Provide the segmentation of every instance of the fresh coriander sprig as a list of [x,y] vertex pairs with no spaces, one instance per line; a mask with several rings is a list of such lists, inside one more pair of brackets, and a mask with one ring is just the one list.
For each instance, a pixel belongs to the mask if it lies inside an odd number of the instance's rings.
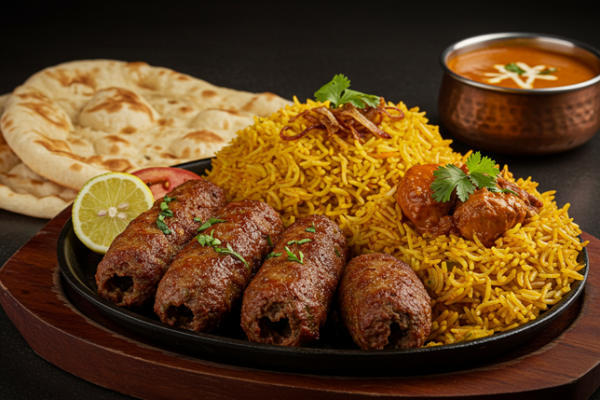
[[430,187],[433,192],[432,196],[436,201],[440,203],[449,201],[454,190],[456,189],[459,199],[464,202],[477,189],[487,188],[490,192],[499,193],[501,192],[519,195],[510,189],[500,189],[495,185],[496,181],[496,176],[500,173],[499,169],[495,167],[495,161],[487,157],[482,158],[479,151],[470,155],[466,162],[469,172],[468,174],[459,168],[452,164],[438,167],[433,174],[436,178]]
[[303,262],[303,254],[300,250],[298,253],[300,257],[299,259],[293,252],[291,252],[287,246],[285,246],[285,250],[286,250],[288,256],[288,260],[297,262],[301,264],[305,264]]
[[329,101],[331,102],[331,107],[336,108],[348,102],[358,108],[363,108],[367,106],[375,107],[379,104],[380,100],[379,96],[365,94],[360,92],[349,89],[350,85],[350,80],[342,74],[338,74],[328,83],[319,89],[314,95],[317,100],[322,102]]
[[172,232],[164,221],[166,217],[173,217],[173,213],[170,209],[168,204],[176,198],[172,198],[167,195],[165,195],[162,202],[160,204],[160,208],[161,210],[157,218],[156,224],[159,229],[166,235],[171,234]]
[[249,271],[250,268],[249,265],[243,257],[238,253],[233,250],[230,244],[227,244],[227,248],[214,247],[215,251],[218,253],[223,254],[232,255],[236,257],[243,262],[246,267]]
[[196,217],[195,219],[194,217],[194,221],[201,222],[202,224],[198,229],[197,231],[200,232],[208,228],[217,223],[227,222],[227,220],[223,220],[211,217],[210,219],[205,222],[203,224],[201,219]]

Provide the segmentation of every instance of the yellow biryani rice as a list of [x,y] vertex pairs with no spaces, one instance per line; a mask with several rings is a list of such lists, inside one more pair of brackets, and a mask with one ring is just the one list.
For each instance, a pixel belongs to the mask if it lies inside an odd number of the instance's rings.
[[[586,244],[579,241],[580,228],[568,216],[568,204],[559,210],[553,198],[554,191],[541,194],[536,191],[537,184],[529,179],[515,181],[521,188],[541,199],[544,205],[540,213],[526,226],[517,226],[505,233],[492,248],[453,235],[433,237],[421,236],[401,222],[402,214],[394,196],[396,185],[411,166],[418,164],[464,162],[469,154],[463,155],[452,151],[449,140],[443,140],[436,126],[429,125],[424,113],[417,108],[408,109],[403,103],[395,104],[406,116],[399,121],[384,117],[381,128],[393,137],[387,140],[370,135],[363,144],[350,138],[341,139],[335,135],[326,141],[327,131],[313,130],[299,140],[283,141],[278,134],[292,117],[308,109],[329,104],[310,101],[304,104],[294,98],[294,105],[278,111],[268,118],[255,118],[255,124],[239,132],[237,138],[218,153],[207,179],[222,187],[227,192],[228,200],[255,199],[267,202],[281,213],[285,226],[306,215],[325,214],[342,228],[354,253],[383,252],[391,254],[411,265],[425,285],[433,301],[433,324],[427,345],[447,344],[489,336],[495,332],[511,329],[538,317],[540,312],[559,301],[574,281],[584,279],[579,272],[585,266],[577,261],[579,253]],[[298,134],[308,126],[302,117],[291,124],[292,128],[286,135]],[[513,177],[505,167],[502,175],[514,182]]]

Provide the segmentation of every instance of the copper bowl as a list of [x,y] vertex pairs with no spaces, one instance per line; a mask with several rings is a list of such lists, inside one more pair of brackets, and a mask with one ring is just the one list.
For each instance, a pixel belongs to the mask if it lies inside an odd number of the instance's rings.
[[444,50],[441,55],[441,64],[445,72],[439,97],[439,110],[442,123],[456,138],[478,149],[497,153],[527,155],[551,154],[568,150],[584,144],[600,130],[600,75],[579,84],[553,88],[537,89],[511,89],[480,83],[461,76],[450,70],[447,64],[449,60],[461,54],[500,43],[505,44],[531,45],[536,47],[574,56],[600,71],[600,52],[592,47],[573,40],[552,36],[524,33],[500,33],[474,37],[457,42]]

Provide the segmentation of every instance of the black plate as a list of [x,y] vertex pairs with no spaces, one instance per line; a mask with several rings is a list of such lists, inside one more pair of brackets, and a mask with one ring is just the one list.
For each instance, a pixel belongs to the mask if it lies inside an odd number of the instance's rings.
[[[198,333],[171,327],[161,322],[152,312],[151,308],[130,310],[115,306],[98,295],[94,275],[102,256],[94,253],[85,247],[74,234],[71,218],[61,230],[57,251],[60,268],[67,284],[102,313],[124,328],[158,344],[198,357],[229,364],[271,370],[318,374],[356,376],[386,376],[424,374],[460,369],[494,357],[524,342],[545,328],[567,309],[583,291],[585,280],[572,283],[572,290],[565,295],[562,300],[535,320],[517,328],[488,337],[450,345],[400,350],[366,351],[358,349],[340,323],[335,313],[331,315],[321,334],[322,338],[307,348],[292,348],[248,342],[239,325],[239,312],[235,312],[212,334]],[[178,166],[202,175],[211,167],[210,158]],[[581,272],[587,279],[589,261],[586,249],[579,256],[586,266]]]

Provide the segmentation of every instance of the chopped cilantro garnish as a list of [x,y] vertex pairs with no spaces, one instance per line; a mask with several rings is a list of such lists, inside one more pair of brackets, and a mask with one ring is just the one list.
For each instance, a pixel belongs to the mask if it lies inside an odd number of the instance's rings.
[[448,202],[453,192],[456,188],[459,199],[464,202],[477,188],[481,189],[485,187],[490,191],[496,193],[500,192],[517,194],[509,189],[500,189],[495,185],[496,177],[499,173],[499,169],[495,167],[495,161],[487,157],[482,158],[480,152],[472,153],[466,161],[466,164],[469,170],[469,174],[467,174],[459,168],[452,164],[438,167],[433,173],[436,178],[430,187],[434,192],[432,196],[437,202]]
[[515,62],[508,64],[503,67],[508,71],[516,73],[519,75],[524,74],[526,71],[520,68]]
[[206,245],[213,246],[217,246],[222,243],[221,242],[218,238],[214,238],[213,236],[214,230],[212,230],[210,236],[205,234],[200,234],[196,236],[196,238],[200,244],[204,247]]
[[380,102],[380,98],[374,95],[370,95],[348,89],[350,86],[350,80],[342,74],[338,74],[328,83],[322,87],[314,94],[316,99],[321,102],[330,101],[332,108],[336,108],[348,102],[358,108],[363,108],[366,106],[376,107]]
[[269,259],[274,257],[278,257],[282,255],[282,253],[276,253],[273,252],[269,253],[266,257],[266,259]]
[[267,237],[267,241],[270,247],[273,247],[273,244],[271,239],[269,235]]
[[285,248],[288,256],[288,260],[297,262],[301,264],[305,264],[303,262],[303,254],[300,250],[299,253],[298,253],[300,257],[299,259],[295,254],[291,252],[287,246]]
[[164,221],[165,216],[161,214],[159,214],[159,215],[156,222],[158,228],[165,234],[171,234],[171,230],[168,227]]
[[173,233],[168,227],[164,221],[165,217],[173,217],[173,212],[169,208],[168,202],[169,203],[176,199],[172,198],[167,195],[165,195],[162,202],[160,203],[160,207],[161,211],[160,211],[156,222],[157,226],[163,233],[167,235]]
[[291,245],[297,243],[299,245],[303,245],[301,244],[307,243],[312,241],[311,239],[305,238],[307,239],[295,240],[290,241],[286,244]]
[[250,268],[247,262],[246,261],[240,254],[235,252],[232,248],[230,244],[227,244],[227,248],[214,247],[215,251],[222,254],[232,255],[236,257],[243,262],[247,269],[249,270]]
[[538,73],[538,75],[548,75],[552,73],[557,71],[557,68],[546,68]]
[[336,257],[337,255],[340,259],[341,257],[341,255],[338,249],[336,248],[335,247],[335,251]]
[[173,215],[172,211],[169,208],[168,204],[165,202],[161,202],[160,206],[162,214],[167,217],[172,217]]
[[307,232],[316,233],[316,231],[315,226],[313,221],[312,226],[312,227],[307,228],[305,231]]
[[[227,220],[215,219],[217,218],[210,217],[208,221],[204,222],[198,229],[198,232],[202,231],[208,228],[217,223],[227,222]],[[202,222],[200,219],[199,222]]]

